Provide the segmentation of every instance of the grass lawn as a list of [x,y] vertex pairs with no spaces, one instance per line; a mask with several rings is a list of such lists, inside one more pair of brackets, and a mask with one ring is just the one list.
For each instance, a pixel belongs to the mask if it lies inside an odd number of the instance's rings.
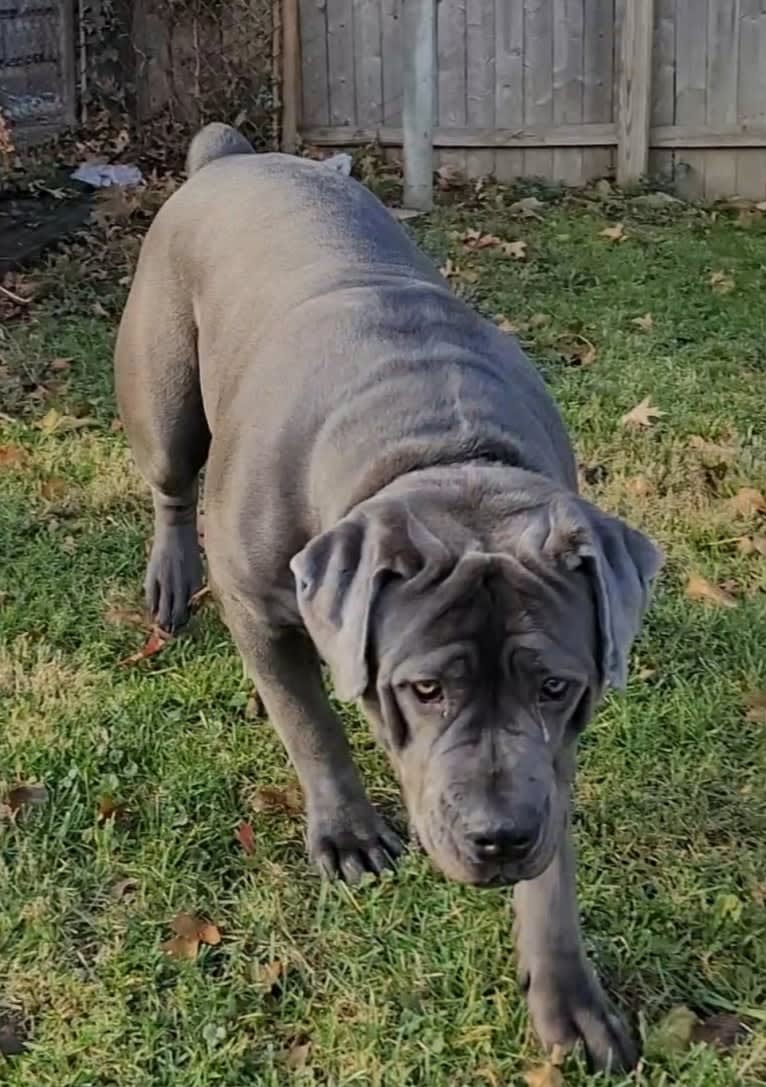
[[[146,638],[137,620],[150,508],[121,433],[112,426],[111,344],[125,290],[104,266],[94,287],[84,280],[100,266],[101,250],[85,247],[86,264],[67,253],[49,265],[46,296],[0,330],[0,802],[0,1028],[27,1040],[25,1053],[0,1058],[0,1083],[13,1087],[201,1087],[303,1083],[338,1085],[507,1087],[539,1059],[513,975],[510,893],[449,886],[420,855],[408,855],[395,878],[353,889],[322,886],[304,856],[302,816],[275,804],[264,812],[263,786],[288,787],[293,776],[274,732],[247,710],[251,687],[214,608],[203,608],[186,635],[140,665],[119,666]],[[583,739],[577,791],[581,902],[589,946],[606,982],[650,1041],[643,1083],[711,1087],[766,1081],[766,710],[747,701],[766,686],[766,554],[766,517],[755,492],[766,492],[766,217],[651,208],[613,197],[552,201],[528,219],[508,211],[513,196],[488,190],[481,198],[442,209],[413,227],[420,240],[483,313],[510,318],[543,368],[575,436],[587,494],[655,535],[669,557],[625,695],[611,696]],[[669,1009],[684,1004],[704,1016],[733,1011],[744,1019],[748,1034],[729,1055],[700,1045],[676,1054],[652,1032]],[[180,911],[198,912],[218,926],[222,940],[186,962],[170,958],[160,949]],[[355,712],[344,711],[374,799],[400,818],[397,789]],[[526,261],[505,256],[496,245],[473,250],[460,239],[467,228],[527,242]],[[18,783],[44,783],[48,796],[9,815]],[[637,429],[620,424],[621,417],[647,397],[662,412]],[[588,1079],[576,1059],[563,1070],[569,1087]],[[253,828],[249,854],[234,837],[242,820]],[[600,232],[623,221],[624,241]]]

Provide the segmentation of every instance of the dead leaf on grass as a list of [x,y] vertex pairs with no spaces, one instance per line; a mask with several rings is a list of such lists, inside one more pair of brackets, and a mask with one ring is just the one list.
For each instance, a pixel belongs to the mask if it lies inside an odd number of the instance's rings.
[[582,336],[578,336],[576,342],[567,344],[558,350],[566,363],[571,366],[589,366],[597,359],[597,349],[588,339]]
[[475,271],[464,269],[459,266],[449,257],[440,270],[443,276],[447,279],[460,279],[471,284],[477,282],[479,278],[479,274]]
[[686,597],[692,601],[704,603],[719,607],[730,608],[736,607],[739,601],[725,588],[715,585],[700,575],[695,573],[689,576],[686,586]]
[[192,595],[189,601],[189,608],[191,612],[195,612],[212,601],[211,589],[209,585],[204,585]]
[[547,314],[541,313],[537,313],[532,315],[527,323],[530,328],[540,328],[548,324],[550,319]]
[[751,722],[766,725],[766,690],[762,690],[751,692],[745,699],[745,719]]
[[55,477],[51,477],[42,481],[40,485],[40,494],[43,499],[48,502],[53,502],[63,497],[69,490],[69,485],[67,481],[63,479]]
[[182,912],[169,924],[176,936],[161,945],[161,949],[170,957],[182,960],[196,960],[201,945],[217,946],[221,941],[220,931],[213,923],[196,914]]
[[257,691],[251,694],[246,703],[244,713],[246,719],[251,720],[256,720],[262,718],[266,715],[265,707]]
[[474,229],[469,229],[459,237],[465,247],[474,250],[501,246],[504,242],[501,238],[495,235],[482,233],[481,231]]
[[647,428],[652,426],[656,420],[666,415],[666,412],[652,405],[651,401],[651,397],[646,397],[630,411],[621,417],[620,422],[622,426],[637,428]]
[[235,837],[246,855],[252,855],[255,850],[255,841],[253,829],[251,824],[247,822],[241,822],[237,827],[235,833]]
[[105,308],[100,302],[96,301],[91,307],[93,315],[102,318],[108,318],[109,315],[107,310]]
[[68,370],[74,360],[74,357],[56,357],[50,362],[49,367],[50,370],[58,372],[62,372]]
[[742,517],[750,517],[756,514],[766,513],[766,500],[761,492],[751,487],[743,487],[729,500],[729,506],[733,513]]
[[154,626],[141,649],[118,662],[119,666],[124,667],[133,665],[141,662],[161,652],[172,639],[172,635],[158,627]]
[[520,240],[509,242],[503,242],[501,248],[504,255],[518,261],[522,261],[527,259],[527,242]]
[[737,550],[744,555],[748,555],[757,554],[766,557],[766,536],[760,535],[747,535],[738,538],[736,541]]
[[725,295],[731,293],[735,287],[735,282],[733,277],[721,271],[714,271],[709,278],[709,284],[714,292],[721,295]]
[[139,885],[137,880],[130,878],[126,878],[116,882],[111,889],[111,893],[114,898],[119,900],[128,897],[137,890]]
[[98,823],[105,823],[111,821],[117,825],[126,823],[129,818],[129,813],[126,807],[115,799],[111,794],[105,794],[98,798],[96,813]]
[[283,788],[272,786],[264,786],[257,789],[252,800],[252,806],[255,811],[261,813],[276,813],[297,814],[303,811],[303,798],[299,787],[296,783]]
[[138,609],[115,606],[107,609],[104,613],[103,617],[106,622],[117,625],[125,625],[141,627],[145,627],[147,620],[145,613]]
[[600,231],[600,236],[605,238],[614,243],[620,243],[625,241],[627,236],[622,222],[618,222],[613,226],[607,227]]
[[26,462],[28,458],[27,452],[24,448],[17,445],[8,444],[0,446],[0,468],[15,468],[22,467]]
[[646,476],[640,474],[626,480],[626,487],[629,492],[638,497],[646,497],[653,493],[653,486]]
[[647,312],[645,315],[633,318],[631,323],[643,331],[647,332],[652,330],[654,326],[653,318],[651,313]]
[[542,217],[536,213],[541,209],[545,207],[544,202],[534,196],[530,196],[513,202],[508,208],[508,212],[512,215],[518,215],[523,218],[530,218],[539,219]]
[[737,1015],[729,1013],[717,1013],[693,1025],[690,1041],[694,1044],[704,1044],[725,1052],[732,1050],[742,1039],[747,1032],[745,1027]]
[[524,1074],[525,1083],[530,1087],[565,1087],[565,1081],[562,1073],[559,1067],[550,1060],[541,1065],[528,1069]]
[[26,1048],[25,1035],[22,1025],[15,1016],[10,1016],[0,1012],[0,1055],[7,1057],[18,1056],[24,1053]]
[[508,318],[501,314],[495,315],[495,322],[498,329],[507,334],[517,334],[522,331],[522,326],[515,324]]
[[285,963],[280,960],[275,960],[265,964],[256,964],[253,973],[254,979],[257,984],[268,992],[271,992],[283,976],[286,970]]
[[7,795],[4,802],[13,816],[28,808],[42,807],[47,803],[49,795],[46,785],[40,783],[20,783],[12,788]]
[[307,1066],[312,1050],[312,1042],[303,1036],[302,1036],[292,1044],[287,1052],[285,1060],[285,1064],[287,1068],[294,1071],[298,1071],[303,1069]]
[[110,427],[110,431],[114,433],[120,432],[124,429],[124,425],[121,419],[117,418],[113,418],[111,422]]
[[703,462],[715,466],[732,464],[737,458],[739,451],[734,445],[711,442],[699,435],[693,435],[689,440],[689,446],[699,453]]
[[98,425],[97,420],[88,416],[79,417],[60,413],[57,409],[51,408],[38,423],[38,427],[46,433],[56,433],[72,431]]

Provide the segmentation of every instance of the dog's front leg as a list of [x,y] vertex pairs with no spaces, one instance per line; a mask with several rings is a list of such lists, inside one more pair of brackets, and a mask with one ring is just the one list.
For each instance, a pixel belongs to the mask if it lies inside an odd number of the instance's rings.
[[343,727],[330,706],[323,687],[318,657],[310,640],[301,629],[272,629],[238,600],[222,599],[226,620],[267,711],[295,766],[305,798],[308,821],[308,846],[311,859],[328,878],[340,877],[353,884],[366,872],[379,873],[392,866],[403,847],[401,841],[372,807],[353,761]]
[[569,814],[552,864],[536,879],[518,884],[515,889],[516,934],[520,981],[526,992],[530,1016],[537,1035],[548,1051],[557,1045],[568,1050],[582,1040],[589,1063],[594,1070],[628,1070],[637,1063],[638,1054],[629,1030],[606,996],[587,957],[582,943],[575,889],[575,866]]

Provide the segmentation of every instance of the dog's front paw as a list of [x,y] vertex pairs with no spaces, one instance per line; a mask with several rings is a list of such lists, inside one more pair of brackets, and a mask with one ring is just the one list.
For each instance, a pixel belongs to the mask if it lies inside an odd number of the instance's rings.
[[551,962],[522,979],[527,988],[527,998],[530,1015],[535,1030],[546,1051],[558,1046],[566,1050],[574,1048],[578,1041],[583,1043],[589,1066],[593,1071],[622,1072],[632,1069],[638,1061],[639,1052],[627,1025],[606,996],[590,964],[582,959],[573,961]]
[[195,525],[167,526],[155,538],[146,573],[145,588],[147,609],[154,620],[164,631],[176,632],[188,621],[192,596],[199,590],[203,582],[203,571]]
[[377,813],[367,800],[344,805],[308,807],[308,845],[310,858],[324,877],[331,879],[339,878],[350,884],[356,883],[367,873],[378,875],[384,871],[395,867],[396,860],[404,849],[403,842]]

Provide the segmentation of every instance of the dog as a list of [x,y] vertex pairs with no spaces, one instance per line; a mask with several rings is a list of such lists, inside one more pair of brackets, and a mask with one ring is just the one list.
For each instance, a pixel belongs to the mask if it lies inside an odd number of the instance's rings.
[[546,1048],[583,1043],[593,1068],[626,1069],[636,1064],[636,1045],[586,959],[578,922],[569,804],[577,741],[606,687],[624,686],[631,643],[639,630],[662,555],[647,537],[579,497],[573,448],[546,385],[515,341],[460,301],[383,205],[365,187],[317,162],[280,154],[257,154],[237,130],[215,123],[198,132],[188,152],[188,179],[160,210],[146,236],[120,326],[115,355],[117,397],[128,440],[154,498],[154,536],[146,578],[147,602],[158,625],[172,631],[182,626],[203,576],[196,526],[198,476],[204,466],[208,579],[249,673],[297,771],[306,800],[308,853],[324,875],[352,881],[394,865],[403,843],[371,806],[323,687],[321,661],[327,665],[339,699],[358,702],[394,767],[415,833],[437,868],[454,880],[479,886],[514,885],[519,972],[536,1032]]

